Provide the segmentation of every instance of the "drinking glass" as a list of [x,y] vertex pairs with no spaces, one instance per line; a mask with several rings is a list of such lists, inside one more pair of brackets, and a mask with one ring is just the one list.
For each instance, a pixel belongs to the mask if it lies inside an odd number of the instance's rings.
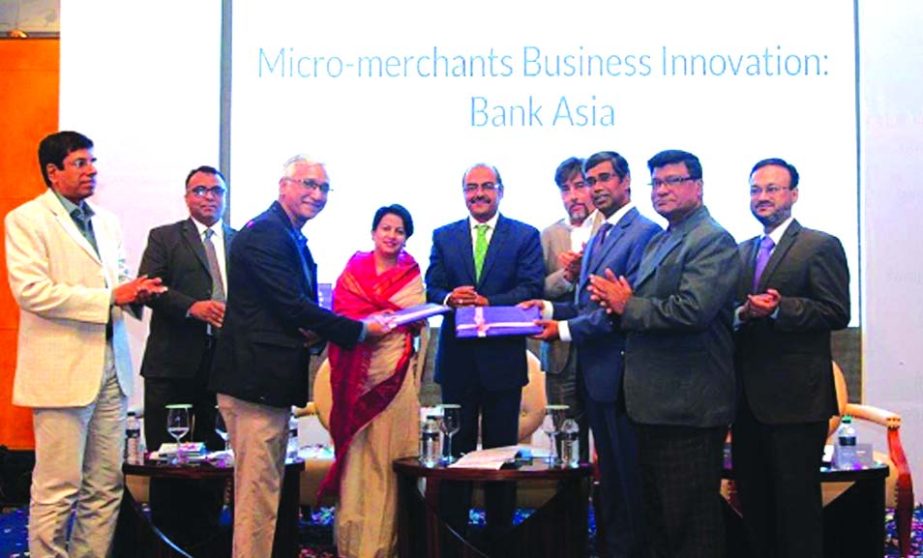
[[167,431],[176,441],[177,446],[175,456],[171,462],[174,465],[184,462],[183,458],[181,444],[181,439],[190,431],[190,418],[189,411],[192,405],[184,404],[173,404],[166,406],[167,411]]
[[569,405],[546,405],[545,414],[542,424],[542,429],[549,438],[550,448],[547,460],[549,465],[554,465],[558,463],[558,455],[556,441],[556,437],[561,428],[562,424],[566,417],[566,412],[569,408]]
[[226,454],[229,450],[229,435],[228,430],[220,410],[216,405],[215,433],[224,441],[224,451]]
[[460,418],[461,406],[457,404],[441,404],[442,412],[442,419],[440,425],[442,431],[446,438],[446,455],[444,460],[446,464],[452,463],[456,460],[452,452],[452,437],[460,430]]

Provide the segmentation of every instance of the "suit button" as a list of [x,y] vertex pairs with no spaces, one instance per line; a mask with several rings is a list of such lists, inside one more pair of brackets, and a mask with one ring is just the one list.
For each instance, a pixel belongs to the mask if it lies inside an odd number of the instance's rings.
[[620,352],[620,356],[624,357],[625,353],[625,351],[623,350],[621,351]]

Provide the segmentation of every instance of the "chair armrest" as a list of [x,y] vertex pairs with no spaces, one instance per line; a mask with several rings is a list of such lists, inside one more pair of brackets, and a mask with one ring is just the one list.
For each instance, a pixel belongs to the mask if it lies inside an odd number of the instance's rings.
[[870,421],[890,429],[898,429],[901,424],[901,415],[874,406],[857,404],[846,404],[845,413],[859,419]]

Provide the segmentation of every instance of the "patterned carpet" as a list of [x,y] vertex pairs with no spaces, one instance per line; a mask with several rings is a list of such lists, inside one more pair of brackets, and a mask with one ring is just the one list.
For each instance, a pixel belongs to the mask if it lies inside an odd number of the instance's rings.
[[[335,549],[332,544],[333,508],[323,508],[303,519],[301,527],[301,549],[300,558],[336,558]],[[22,508],[0,512],[0,558],[21,558],[30,556],[27,550],[26,538],[27,510]],[[912,544],[912,556],[919,558],[923,557],[923,506],[918,506],[914,513]],[[883,558],[898,558],[899,554],[894,528],[893,513],[889,510],[886,516],[886,539],[884,543]],[[472,523],[483,523],[483,515],[476,512],[472,514]],[[591,538],[593,534],[593,526],[591,521]]]

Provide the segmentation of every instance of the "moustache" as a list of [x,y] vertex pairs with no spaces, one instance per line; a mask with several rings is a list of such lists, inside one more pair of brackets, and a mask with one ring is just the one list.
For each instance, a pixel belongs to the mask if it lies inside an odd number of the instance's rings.
[[490,203],[490,199],[485,197],[479,196],[471,199],[470,203],[476,203],[480,202],[485,203]]

